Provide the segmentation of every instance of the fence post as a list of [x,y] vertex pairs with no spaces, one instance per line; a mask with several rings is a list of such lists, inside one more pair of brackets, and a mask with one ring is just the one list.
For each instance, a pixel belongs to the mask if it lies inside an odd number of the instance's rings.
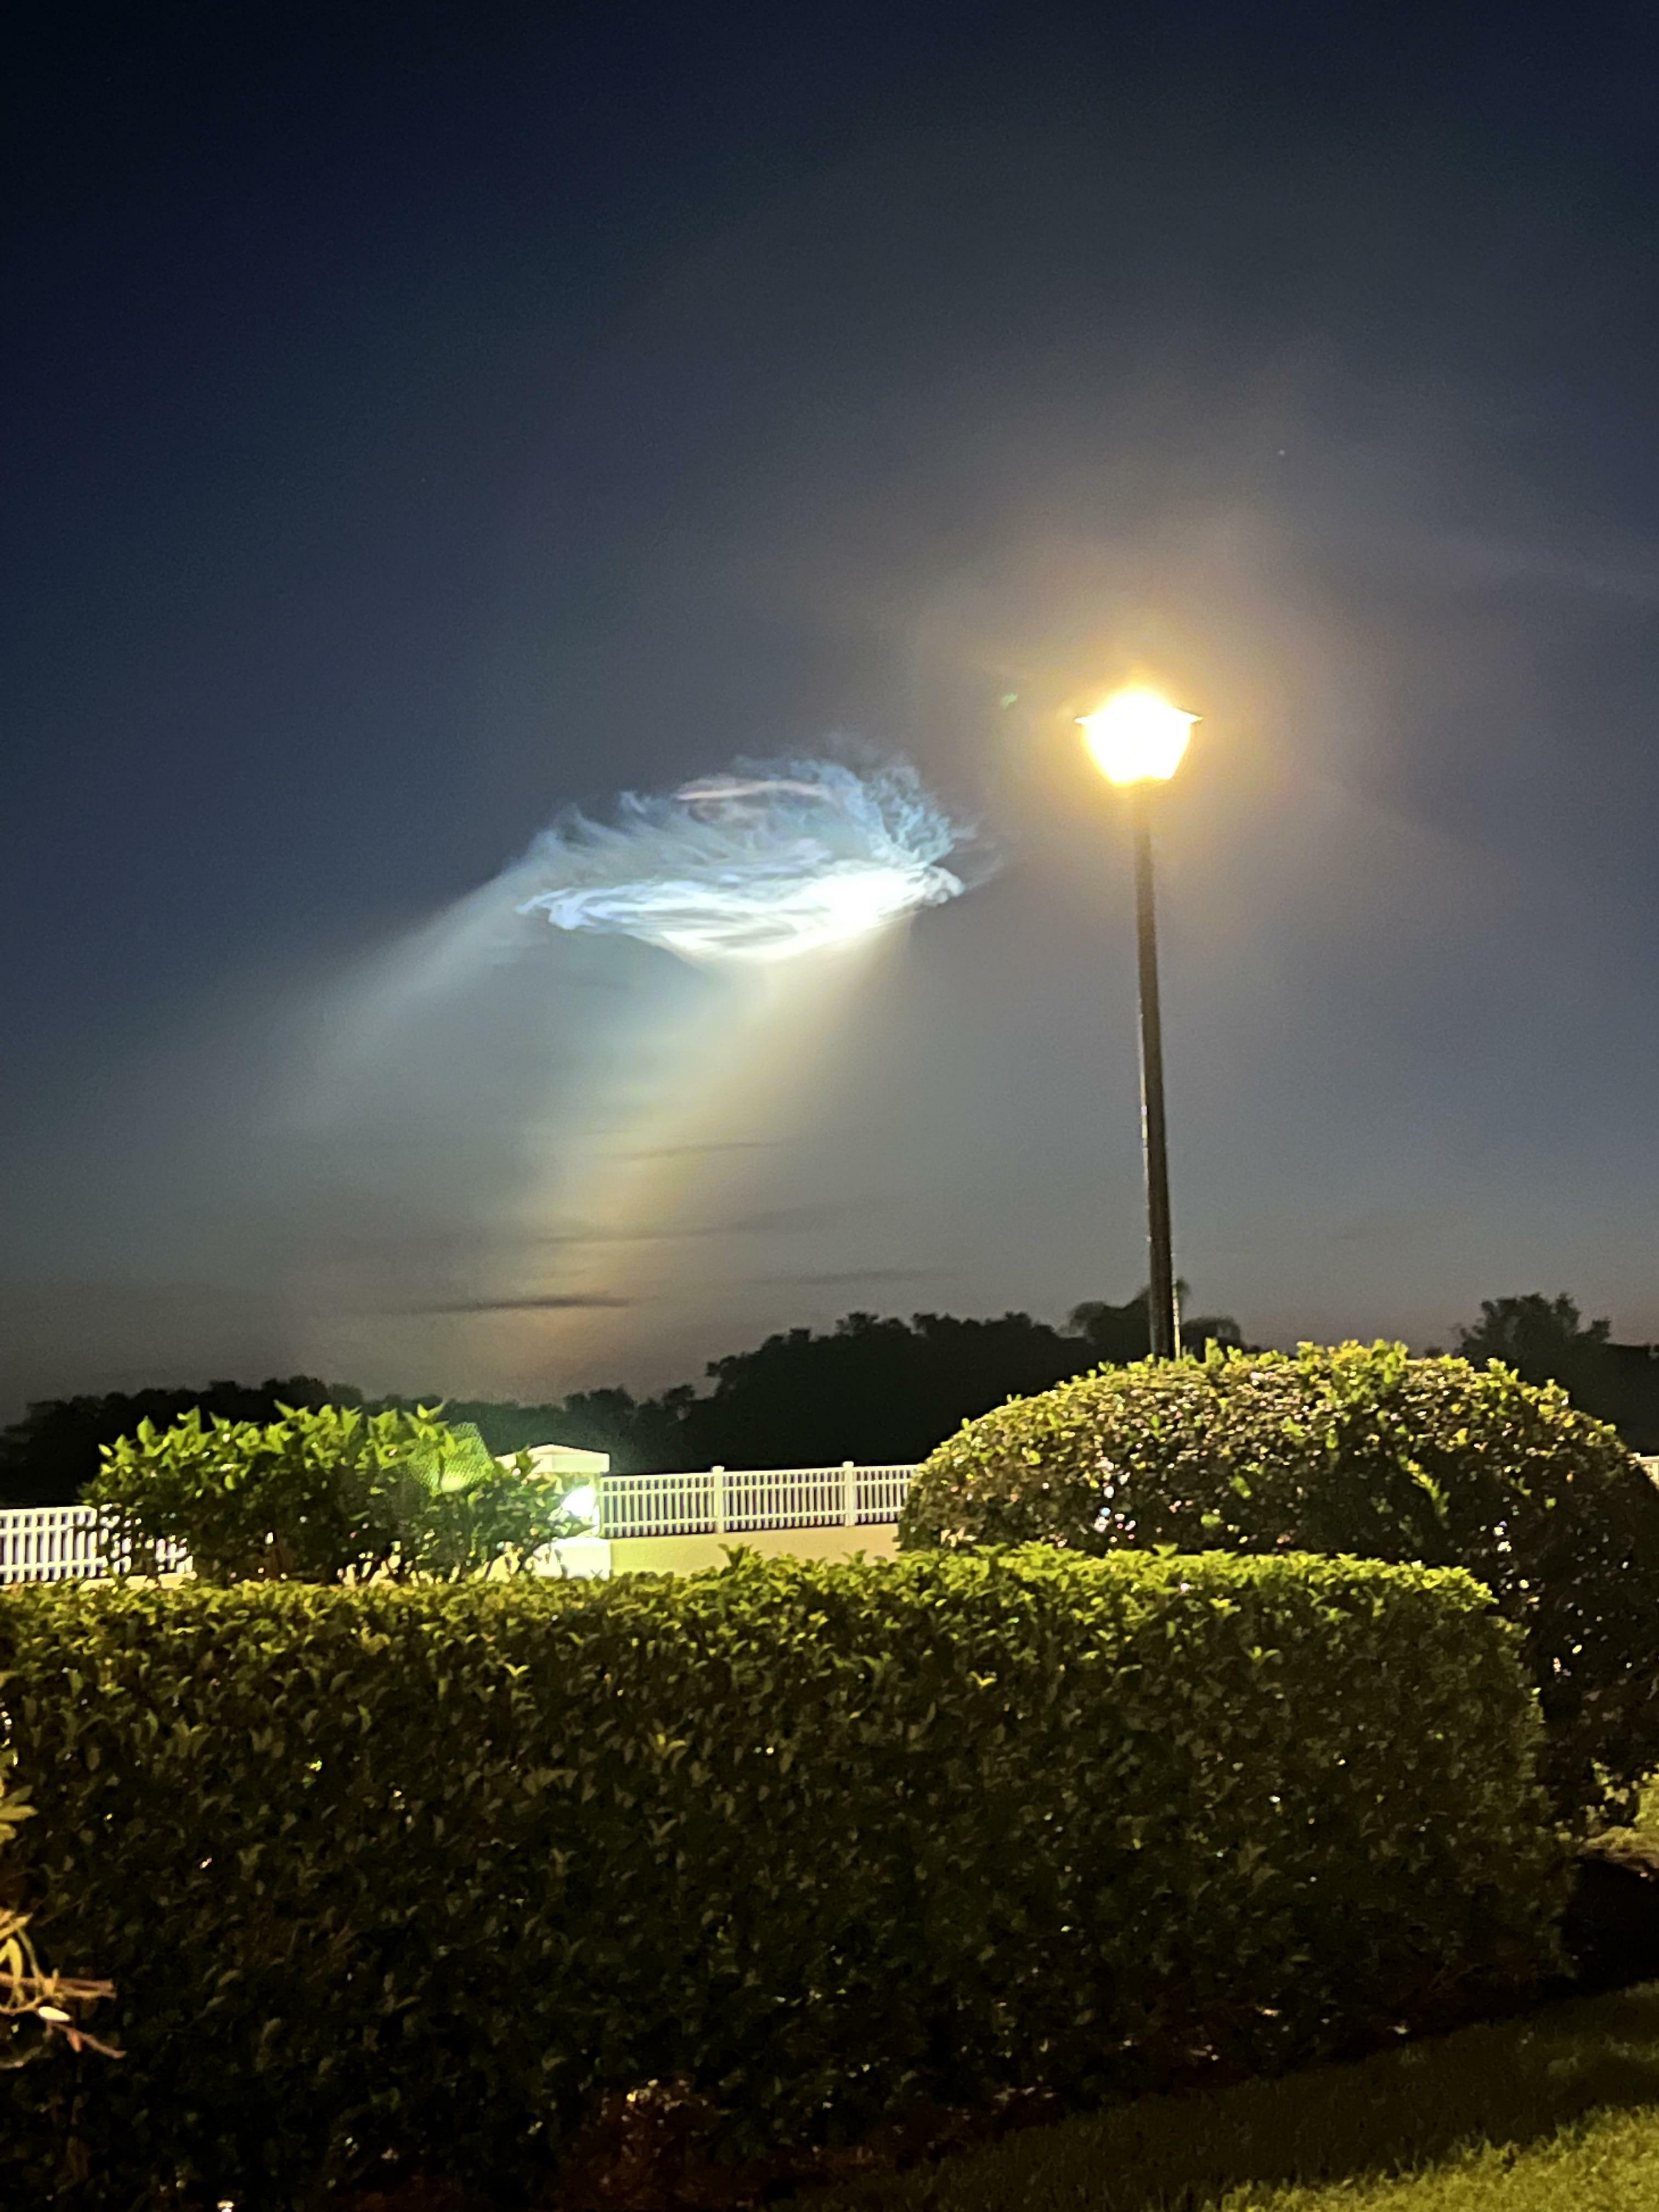
[[713,1468],[713,1507],[716,1534],[722,1536],[726,1533],[726,1516],[727,1507],[726,1468],[722,1465]]
[[842,1464],[844,1491],[844,1519],[846,1526],[855,1527],[858,1522],[858,1500],[857,1472],[854,1462],[847,1459]]

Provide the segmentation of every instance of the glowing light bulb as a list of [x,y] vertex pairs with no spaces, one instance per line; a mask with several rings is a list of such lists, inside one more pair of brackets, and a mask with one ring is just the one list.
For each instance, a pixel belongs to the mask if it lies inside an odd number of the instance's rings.
[[1118,785],[1169,779],[1175,773],[1187,749],[1192,726],[1200,718],[1172,706],[1158,694],[1145,687],[1129,687],[1113,695],[1094,714],[1077,718],[1093,759],[1110,781]]

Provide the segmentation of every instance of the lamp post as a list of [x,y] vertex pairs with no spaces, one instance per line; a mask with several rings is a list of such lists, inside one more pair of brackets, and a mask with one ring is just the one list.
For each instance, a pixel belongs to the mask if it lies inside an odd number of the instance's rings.
[[1116,693],[1092,714],[1078,718],[1093,759],[1110,781],[1128,792],[1133,846],[1139,986],[1144,1143],[1149,1249],[1149,1339],[1153,1358],[1173,1358],[1180,1349],[1179,1317],[1172,1252],[1152,838],[1153,790],[1174,774],[1186,750],[1194,716],[1171,706],[1153,691],[1135,688]]

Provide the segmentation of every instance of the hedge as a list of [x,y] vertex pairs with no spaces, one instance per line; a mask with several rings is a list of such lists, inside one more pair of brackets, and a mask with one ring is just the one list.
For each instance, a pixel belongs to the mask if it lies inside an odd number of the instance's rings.
[[923,2098],[963,2103],[1035,2086],[1074,2099],[1131,2085],[1172,2054],[1209,2048],[1258,2066],[1331,2048],[1434,1984],[1516,1984],[1553,1960],[1559,1859],[1533,1778],[1537,1719],[1504,1626],[1467,1576],[1342,1560],[1157,1557],[1083,1562],[1034,1552],[835,1565],[744,1559],[719,1574],[592,1585],[34,1587],[0,1600],[0,1705],[39,1812],[17,1840],[56,1962],[110,1975],[121,1994],[109,2032],[129,2057],[72,2082],[64,2060],[12,2076],[1,2175],[71,2128],[90,2179],[74,2202],[131,2207],[143,2184],[252,2208],[299,2206],[399,2160],[507,2190],[558,2157],[609,2092],[681,2080],[716,2107],[725,2149],[845,2139]]
[[1412,1358],[1401,1344],[1303,1346],[1295,1356],[1212,1348],[1206,1357],[1103,1370],[969,1421],[932,1455],[912,1485],[900,1528],[902,1548],[1041,1543],[1097,1555],[1122,1548],[1328,1553],[1464,1567],[1492,1591],[1501,1613],[1521,1632],[1523,1662],[1540,1695],[1547,1739],[1545,1779],[1561,1819],[1586,1825],[1630,1817],[1641,1782],[1659,1765],[1659,1696],[1651,1659],[1659,1624],[1659,1491],[1611,1428],[1577,1412],[1559,1388],[1531,1386],[1497,1363],[1479,1370],[1460,1358]]

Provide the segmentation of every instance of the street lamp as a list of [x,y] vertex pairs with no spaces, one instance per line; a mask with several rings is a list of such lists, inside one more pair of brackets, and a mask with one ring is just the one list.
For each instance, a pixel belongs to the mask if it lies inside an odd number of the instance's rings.
[[1149,1338],[1152,1357],[1172,1359],[1180,1349],[1179,1317],[1172,1253],[1157,951],[1152,827],[1153,788],[1173,775],[1187,748],[1192,726],[1199,718],[1171,706],[1155,692],[1136,686],[1116,693],[1093,714],[1078,718],[1093,759],[1111,782],[1128,790],[1133,823],[1139,994],[1143,1124],[1149,1243]]

